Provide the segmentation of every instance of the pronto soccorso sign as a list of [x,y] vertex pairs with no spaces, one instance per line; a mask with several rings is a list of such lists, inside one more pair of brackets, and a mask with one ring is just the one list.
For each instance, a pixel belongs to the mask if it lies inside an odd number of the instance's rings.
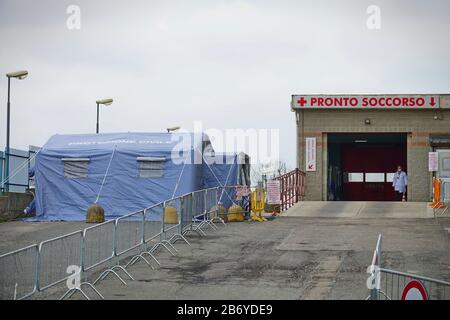
[[340,109],[413,109],[432,109],[439,108],[439,95],[292,95],[292,101],[291,103],[292,109],[325,109],[329,108]]

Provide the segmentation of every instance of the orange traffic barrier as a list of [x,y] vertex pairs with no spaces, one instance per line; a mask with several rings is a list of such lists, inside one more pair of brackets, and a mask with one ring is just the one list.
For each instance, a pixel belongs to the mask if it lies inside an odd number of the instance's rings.
[[430,207],[435,208],[443,208],[446,206],[445,205],[441,200],[441,182],[439,178],[434,177],[433,182],[433,201],[430,205]]

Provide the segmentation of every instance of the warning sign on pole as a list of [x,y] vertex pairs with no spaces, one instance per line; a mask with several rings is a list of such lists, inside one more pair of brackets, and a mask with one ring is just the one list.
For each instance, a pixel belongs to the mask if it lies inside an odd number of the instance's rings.
[[411,280],[404,288],[402,293],[401,300],[427,300],[428,298],[427,292],[424,286],[420,281],[416,280]]
[[314,137],[307,137],[305,143],[306,141],[306,171],[316,171],[316,138]]
[[280,194],[281,193],[280,188],[280,181],[278,180],[269,180],[271,181],[267,181],[267,203],[270,204],[279,204],[281,203]]
[[429,152],[428,155],[428,160],[429,172],[439,171],[438,170],[438,152]]

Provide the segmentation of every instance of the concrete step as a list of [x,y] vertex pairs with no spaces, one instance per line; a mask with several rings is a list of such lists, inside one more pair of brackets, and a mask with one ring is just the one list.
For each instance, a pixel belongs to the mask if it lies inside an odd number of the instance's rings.
[[365,201],[303,201],[298,203],[286,211],[280,216],[295,217],[316,217],[339,218],[414,218],[433,218],[433,211],[426,202],[387,202]]

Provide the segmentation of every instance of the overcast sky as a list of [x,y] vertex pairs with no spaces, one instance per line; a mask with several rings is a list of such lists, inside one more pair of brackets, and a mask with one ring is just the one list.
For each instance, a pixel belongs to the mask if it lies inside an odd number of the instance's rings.
[[[140,132],[163,131],[166,127],[177,125],[192,130],[194,121],[201,119],[204,129],[251,128],[280,128],[280,157],[292,168],[295,164],[295,120],[290,108],[290,94],[315,93],[450,93],[450,1],[363,1],[273,1],[252,0],[130,1],[73,1],[0,0],[0,140],[0,145],[5,146],[7,78],[3,74],[24,68],[31,73],[26,80],[12,82],[12,112],[11,147],[25,148],[29,145],[43,145],[52,134],[95,132],[95,100],[104,97],[114,97],[114,104],[101,112],[101,132],[136,131]],[[381,8],[381,30],[368,30],[366,8],[373,3]],[[68,6],[74,4],[81,8],[81,30],[69,30],[66,25]]]

